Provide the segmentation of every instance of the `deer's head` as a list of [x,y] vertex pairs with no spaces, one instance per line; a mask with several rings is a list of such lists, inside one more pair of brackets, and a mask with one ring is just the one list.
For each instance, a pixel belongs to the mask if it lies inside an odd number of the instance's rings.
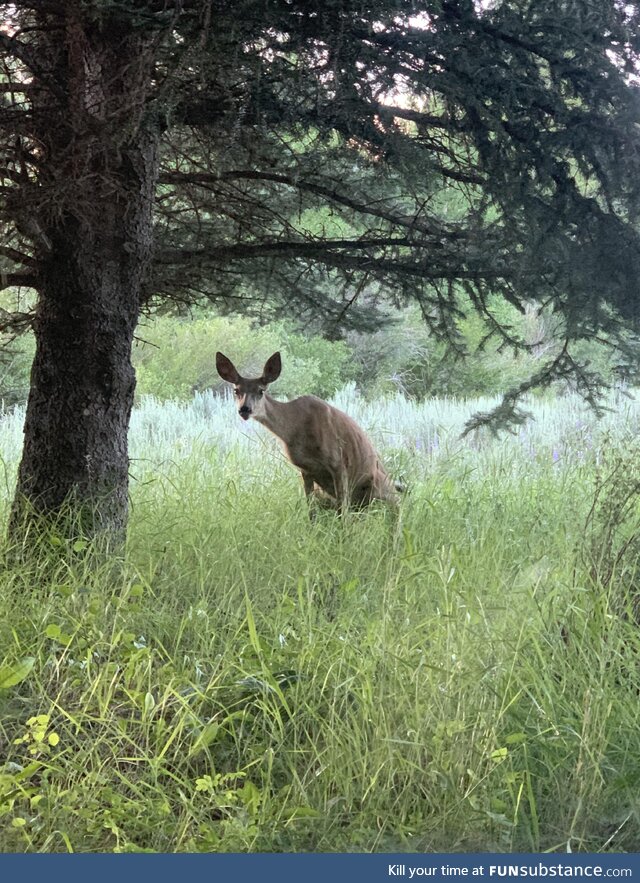
[[264,394],[268,385],[276,380],[281,372],[281,358],[279,352],[274,353],[266,362],[261,377],[254,379],[245,378],[240,375],[231,361],[222,352],[216,352],[216,366],[218,373],[222,379],[233,385],[235,397],[239,415],[246,421],[251,417],[258,418],[264,414]]

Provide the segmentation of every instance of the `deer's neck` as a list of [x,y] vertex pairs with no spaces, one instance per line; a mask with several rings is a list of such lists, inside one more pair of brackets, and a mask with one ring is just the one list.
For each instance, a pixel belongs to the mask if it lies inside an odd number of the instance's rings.
[[285,402],[280,402],[265,394],[263,398],[264,406],[263,413],[259,416],[255,416],[256,420],[280,439],[288,445],[290,432],[289,403]]

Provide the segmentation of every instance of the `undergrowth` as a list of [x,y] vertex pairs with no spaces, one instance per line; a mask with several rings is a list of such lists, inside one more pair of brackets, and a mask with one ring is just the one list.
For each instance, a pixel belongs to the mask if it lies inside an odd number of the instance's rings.
[[616,476],[640,474],[639,456],[628,450],[619,469],[596,443],[580,458],[567,441],[560,458],[551,439],[543,457],[525,447],[448,449],[447,456],[403,447],[391,452],[411,480],[398,515],[381,508],[345,516],[323,511],[310,523],[294,471],[267,448],[248,458],[246,444],[213,447],[197,440],[184,450],[138,461],[128,546],[119,558],[108,558],[52,533],[50,547],[26,563],[5,565],[0,578],[0,849],[7,851],[608,851],[640,849],[640,719],[637,623],[624,612],[635,596],[634,579],[617,580],[635,529],[636,497],[616,509]]

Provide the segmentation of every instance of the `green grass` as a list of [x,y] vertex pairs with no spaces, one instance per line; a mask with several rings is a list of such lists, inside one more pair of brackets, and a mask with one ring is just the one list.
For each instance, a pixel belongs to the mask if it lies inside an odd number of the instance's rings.
[[[105,561],[52,535],[51,551],[28,565],[6,567],[0,578],[0,684],[22,658],[34,659],[21,682],[0,691],[0,847],[4,851],[391,851],[638,850],[640,846],[640,717],[637,625],[620,613],[635,587],[629,550],[614,560],[613,576],[602,577],[618,534],[634,535],[635,500],[616,531],[607,533],[597,505],[589,518],[597,481],[604,482],[613,450],[626,450],[638,424],[635,401],[597,425],[574,400],[533,404],[538,419],[516,438],[458,440],[456,431],[478,403],[438,402],[419,407],[399,400],[367,406],[350,396],[348,408],[374,435],[387,460],[411,485],[397,517],[380,508],[340,518],[328,511],[310,523],[296,474],[261,431],[238,426],[230,405],[201,397],[190,407],[146,401],[132,423],[132,517],[128,548],[122,559]],[[17,460],[20,416],[7,415],[1,439],[9,492]],[[605,483],[599,499],[616,497],[614,485]],[[631,471],[640,461],[634,452],[623,454]]]

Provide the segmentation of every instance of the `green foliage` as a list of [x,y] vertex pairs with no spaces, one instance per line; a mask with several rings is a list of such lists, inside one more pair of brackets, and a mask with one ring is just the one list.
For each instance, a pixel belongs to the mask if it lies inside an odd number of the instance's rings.
[[[127,232],[114,230],[107,238],[120,251],[114,262],[130,269],[146,301],[177,298],[182,304],[209,299],[222,306],[333,324],[346,313],[368,328],[380,290],[395,303],[419,303],[438,339],[479,338],[475,328],[454,327],[455,302],[446,292],[463,286],[476,305],[484,303],[489,292],[524,306],[534,300],[552,304],[573,341],[620,337],[627,323],[638,323],[637,279],[640,274],[638,215],[637,89],[629,73],[637,68],[639,9],[619,0],[565,4],[552,0],[505,2],[368,3],[330,2],[323,14],[301,15],[303,4],[247,2],[240,17],[229,4],[217,4],[215,28],[203,28],[201,4],[177,4],[174,15],[157,5],[105,1],[78,4],[77,44],[113,61],[111,74],[96,60],[106,115],[103,127],[76,130],[67,110],[76,86],[70,51],[58,38],[66,26],[66,4],[3,4],[7,24],[4,109],[0,146],[9,174],[3,218],[2,282],[41,286],[46,298],[71,297],[85,304],[102,285],[69,260],[69,296],[47,284],[57,256],[95,254],[105,218],[96,211],[96,171],[85,155],[106,156],[99,180],[105,194],[122,204],[113,221],[135,215],[134,199],[159,187],[154,204],[154,258],[146,274],[146,245],[134,249]],[[374,390],[400,386],[413,395],[486,393],[511,384],[523,390],[524,361],[512,362],[490,342],[462,368],[433,341],[380,373],[365,365],[360,382]],[[176,351],[157,362],[158,372],[141,356],[140,388],[160,396],[185,398],[212,382],[211,355],[198,332],[164,335]],[[337,387],[318,366],[291,358],[289,380],[297,393],[310,388],[323,395]],[[152,141],[160,148],[158,181],[152,163],[128,184],[120,156]],[[598,379],[560,357],[532,375],[540,383],[566,378],[570,365],[587,393],[598,390]],[[69,310],[66,317],[84,327],[93,310]],[[17,401],[22,384],[6,385],[5,402]],[[42,55],[49,58],[55,81],[33,60]],[[141,243],[151,242],[151,215],[146,211],[149,229],[138,228]],[[165,71],[161,100],[153,83],[157,70]],[[24,316],[3,319],[4,328],[21,328]],[[368,289],[377,292],[369,301],[351,294]],[[189,46],[188,77],[183,54]],[[63,220],[82,217],[78,227]],[[503,405],[516,406],[514,394]]]
[[[385,325],[373,334],[351,333],[346,336],[353,354],[356,384],[370,397],[398,391],[420,400],[430,396],[453,396],[459,398],[500,394],[520,383],[538,370],[541,364],[559,353],[560,343],[552,318],[531,306],[524,314],[497,298],[489,299],[489,313],[523,348],[510,347],[498,336],[487,338],[487,324],[468,301],[463,298],[460,304],[461,314],[456,323],[456,351],[437,338],[426,326],[418,309],[412,308],[389,316]],[[606,382],[613,383],[617,378],[616,357],[610,348],[596,341],[582,341],[574,346],[575,359],[600,373]]]
[[640,477],[640,448],[634,438],[622,449],[613,444],[604,448],[595,474],[592,501],[585,523],[584,560],[595,586],[606,588],[608,602],[613,610],[640,626]]
[[13,664],[7,664],[0,666],[0,690],[4,689],[8,689],[22,682],[29,674],[35,661],[34,657],[26,657]]
[[[515,438],[457,437],[469,410],[484,404],[349,401],[348,409],[374,433],[386,463],[402,465],[411,485],[396,519],[381,508],[340,518],[326,511],[310,524],[297,477],[272,446],[242,434],[223,402],[210,401],[214,420],[198,413],[203,402],[181,406],[149,400],[133,414],[133,512],[128,549],[121,559],[106,559],[89,547],[61,546],[57,536],[28,563],[4,566],[0,599],[0,655],[13,686],[0,692],[0,738],[4,747],[0,779],[1,850],[18,852],[271,851],[634,851],[640,842],[637,629],[619,602],[632,585],[594,567],[594,551],[611,537],[616,567],[637,524],[637,500],[624,500],[622,476],[638,464],[623,453],[640,423],[638,404],[615,400],[607,435],[574,399],[530,403],[538,418]],[[6,418],[0,440],[4,461],[14,466],[18,450],[4,442],[12,418]],[[629,546],[628,575],[638,548]]]
[[195,392],[209,388],[222,393],[226,385],[218,376],[215,367],[215,352],[220,350],[230,357],[240,371],[249,376],[259,376],[268,357],[279,349],[287,368],[273,389],[286,398],[310,392],[328,398],[339,388],[351,379],[349,350],[343,342],[328,342],[320,337],[308,338],[296,332],[284,322],[255,327],[248,319],[204,316],[192,320],[161,316],[139,331],[138,337],[146,341],[136,343],[133,357],[137,373],[137,395],[150,394],[160,398],[189,399]]
[[458,343],[461,353],[457,354],[429,331],[417,309],[404,310],[400,318],[392,316],[383,328],[372,334],[350,334],[348,338],[358,370],[355,381],[369,395],[374,396],[398,390],[419,400],[431,396],[445,396],[465,397],[501,394],[516,380],[528,376],[532,369],[532,359],[508,349],[501,351],[497,340],[485,342],[486,328],[481,319],[468,304],[466,315],[457,322]]
[[[491,313],[532,349],[515,353],[510,347],[501,348],[497,339],[485,340],[487,326],[469,303],[463,303],[465,314],[457,323],[458,343],[465,357],[457,357],[429,331],[416,307],[389,313],[381,328],[374,333],[348,332],[344,341],[329,341],[319,335],[302,334],[293,321],[272,322],[266,325],[256,325],[247,318],[228,318],[198,311],[190,320],[167,315],[157,316],[139,327],[133,358],[137,374],[137,394],[166,399],[189,400],[195,392],[210,388],[220,393],[225,388],[215,370],[215,351],[221,348],[245,373],[259,373],[267,357],[277,350],[283,352],[284,370],[273,391],[284,399],[311,393],[327,399],[352,380],[368,399],[401,392],[418,400],[433,396],[465,397],[500,394],[536,371],[541,361],[558,351],[552,318],[531,308],[523,315],[497,298],[491,302]],[[6,407],[25,402],[28,393],[30,368],[34,347],[33,335],[28,334],[15,341],[0,368],[0,397]],[[582,341],[573,346],[577,360],[601,373],[607,382],[616,382],[619,355],[596,341]],[[632,335],[628,335],[628,346],[634,346]]]

